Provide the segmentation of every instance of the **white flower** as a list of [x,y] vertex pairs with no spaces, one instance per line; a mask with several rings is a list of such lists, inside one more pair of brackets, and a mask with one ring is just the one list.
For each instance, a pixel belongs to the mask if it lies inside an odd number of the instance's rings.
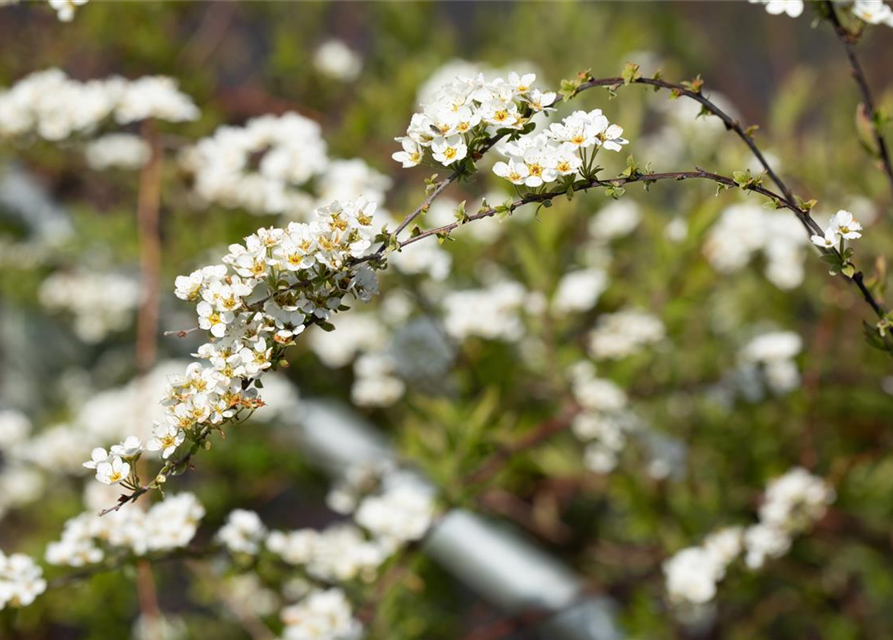
[[663,340],[666,334],[664,325],[659,318],[645,312],[636,310],[625,310],[610,314],[605,314],[599,317],[597,327],[589,335],[588,345],[590,354],[597,359],[620,359],[635,354],[647,346],[655,344]]
[[88,143],[84,148],[84,152],[88,165],[95,170],[103,170],[111,168],[119,168],[131,170],[140,169],[150,158],[150,149],[147,143],[135,134],[121,134],[109,134]]
[[588,227],[590,233],[596,240],[607,242],[629,235],[638,225],[641,219],[639,206],[632,200],[628,198],[614,201],[600,209],[591,220]]
[[494,164],[493,171],[496,175],[506,179],[517,185],[521,185],[525,183],[530,174],[526,165],[522,161],[510,158],[507,163],[501,161]]
[[21,554],[13,554],[7,557],[0,551],[0,611],[8,606],[15,607],[24,607],[33,603],[37,596],[46,591],[47,583],[42,577],[42,570],[31,557]]
[[862,226],[859,222],[855,220],[853,214],[844,210],[840,210],[830,219],[828,228],[841,237],[847,239],[857,239],[861,237]]
[[169,458],[180,444],[185,440],[185,432],[172,425],[158,423],[153,430],[153,438],[148,441],[145,448],[150,451],[161,451],[164,459]]
[[232,552],[255,555],[260,550],[261,544],[267,533],[266,529],[257,513],[252,511],[237,509],[229,514],[226,524],[219,530],[217,536],[218,540]]
[[346,45],[342,40],[330,39],[322,44],[316,51],[314,55],[314,65],[319,72],[334,79],[346,82],[354,80],[359,77],[362,67],[362,60],[360,56]]
[[83,463],[83,467],[90,469],[97,469],[98,465],[109,461],[109,453],[103,448],[94,448],[91,453],[91,460]]
[[110,453],[114,456],[118,456],[124,459],[137,457],[144,450],[141,440],[135,436],[128,436],[121,444],[111,446]]
[[30,420],[23,414],[17,411],[11,410],[0,410],[0,450],[7,449],[12,447],[26,440],[31,430],[32,426]]
[[358,621],[353,618],[350,604],[342,590],[337,588],[331,588],[325,591],[315,590],[311,592],[298,603],[282,610],[281,617],[285,626],[283,640],[358,640],[362,634],[362,627]]
[[407,168],[416,166],[422,161],[424,150],[417,142],[408,137],[395,138],[401,144],[403,151],[392,153],[392,158],[396,161],[401,163],[403,168]]
[[714,598],[717,591],[716,586],[718,579],[718,567],[713,555],[700,547],[689,547],[678,552],[663,564],[667,590],[671,599],[678,602],[687,602],[701,604],[708,602]]
[[804,0],[748,0],[752,3],[757,3],[764,4],[767,12],[772,15],[779,15],[783,13],[793,18],[799,17],[802,13],[804,9]]
[[232,312],[220,311],[206,301],[202,301],[197,306],[199,328],[209,330],[214,337],[222,337],[226,334],[227,328],[227,324],[233,323],[234,317]]
[[854,15],[865,22],[872,24],[889,23],[893,17],[893,9],[882,0],[855,0],[852,7],[852,11]]
[[96,479],[104,484],[109,485],[115,484],[125,479],[130,474],[130,465],[121,458],[117,456],[111,458],[111,462],[106,461],[97,463],[96,468]]
[[389,545],[395,545],[419,539],[426,533],[432,522],[434,511],[433,497],[430,491],[416,482],[406,480],[387,490],[381,495],[368,497],[360,503],[354,516],[356,522]]
[[189,96],[179,91],[175,79],[163,76],[148,76],[126,83],[119,102],[115,110],[115,117],[118,123],[126,124],[151,118],[174,122],[190,121],[198,119],[200,112]]
[[815,234],[811,236],[811,240],[815,245],[826,248],[833,248],[838,245],[840,238],[837,233],[833,228],[829,227],[824,232],[824,236],[817,235]]
[[63,22],[69,22],[73,20],[75,13],[76,7],[85,5],[88,0],[49,0],[49,4],[57,13],[58,19]]
[[454,135],[447,138],[438,138],[431,144],[434,159],[446,166],[465,158],[467,154],[467,147],[462,137],[458,135]]

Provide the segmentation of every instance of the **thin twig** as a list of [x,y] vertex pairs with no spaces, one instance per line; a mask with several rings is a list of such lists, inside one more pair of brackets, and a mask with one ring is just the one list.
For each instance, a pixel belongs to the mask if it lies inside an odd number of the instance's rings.
[[855,49],[856,38],[842,25],[837,15],[833,1],[826,0],[826,7],[828,18],[831,23],[838,38],[843,46],[852,69],[852,75],[861,93],[867,118],[871,124],[874,138],[878,148],[877,152],[880,159],[893,196],[893,168],[887,143],[881,130],[878,114],[866,76],[856,54]]
[[[789,188],[773,169],[748,132],[742,127],[738,121],[726,113],[699,90],[695,91],[683,85],[652,78],[639,78],[631,80],[632,84],[645,85],[668,90],[691,99],[697,102],[713,115],[721,119],[727,129],[732,131],[745,143],[787,200],[795,203],[795,197]],[[578,90],[578,93],[587,89],[595,87],[613,87],[624,84],[624,79],[619,77],[609,78],[592,79],[583,83]]]
[[[739,188],[738,184],[731,178],[699,169],[694,171],[638,174],[631,176],[603,180],[596,178],[574,182],[573,187],[574,192],[587,191],[593,188],[619,187],[628,184],[640,182],[648,184],[665,180],[680,181],[691,179],[702,179],[712,181],[730,188]],[[824,235],[822,228],[810,217],[808,212],[783,196],[759,185],[751,185],[745,189],[770,198],[780,206],[793,212],[809,231],[818,235]],[[501,211],[494,208],[488,208],[468,215],[464,221],[459,221],[424,231],[398,244],[399,249],[433,235],[447,235],[455,229],[464,224],[495,215]],[[880,319],[886,312],[864,283],[862,272],[856,272],[849,280],[858,288],[864,299]],[[567,189],[561,189],[555,192],[536,194],[529,194],[512,202],[507,211],[509,213],[526,204],[548,202],[567,193]],[[832,254],[837,250],[824,250]],[[366,261],[362,258],[358,262]]]
[[500,448],[464,479],[464,484],[476,484],[484,482],[492,477],[502,470],[507,462],[517,453],[534,448],[544,441],[561,432],[565,431],[580,412],[580,408],[574,404],[563,411],[558,415],[543,422],[518,441],[512,444]]

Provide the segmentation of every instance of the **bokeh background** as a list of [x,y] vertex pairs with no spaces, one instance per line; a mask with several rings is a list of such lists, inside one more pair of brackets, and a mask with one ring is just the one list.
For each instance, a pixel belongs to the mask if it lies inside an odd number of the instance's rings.
[[[721,263],[759,222],[720,227],[724,213],[782,216],[739,194],[687,183],[630,188],[618,203],[597,192],[455,235],[457,240],[382,276],[382,299],[338,317],[371,316],[376,337],[339,360],[324,357],[336,346],[312,335],[292,351],[265,418],[243,424],[196,461],[197,470],[175,480],[180,487],[195,492],[208,510],[199,537],[209,537],[233,507],[255,509],[274,528],[322,526],[338,517],[324,503],[330,480],[290,435],[291,415],[307,399],[338,403],[388,437],[405,463],[423,472],[440,488],[443,508],[464,507],[506,523],[582,575],[589,590],[612,598],[619,627],[631,638],[881,638],[893,636],[891,397],[890,357],[866,345],[861,331],[868,307],[803,244],[790,245],[774,277],[771,250],[759,247],[732,267]],[[797,194],[816,200],[821,223],[840,207],[856,211],[866,228],[855,258],[868,275],[883,266],[875,258],[893,254],[890,199],[883,176],[861,147],[856,118],[858,95],[841,47],[828,25],[768,14],[747,2],[143,3],[91,2],[64,24],[47,7],[29,4],[0,8],[0,86],[10,86],[31,72],[57,66],[78,79],[161,74],[175,77],[203,112],[197,122],[161,126],[172,147],[260,115],[296,111],[320,123],[332,157],[359,158],[391,180],[385,207],[399,217],[422,200],[428,168],[402,169],[390,158],[429,78],[458,61],[486,70],[534,69],[543,88],[588,68],[595,77],[616,76],[628,60],[673,81],[703,75],[708,92],[747,124],[760,124],[756,139]],[[0,458],[0,548],[40,555],[68,518],[83,511],[86,479],[70,452],[94,446],[97,423],[121,424],[151,402],[133,390],[136,303],[103,311],[78,332],[76,312],[47,304],[46,280],[64,275],[115,274],[125,280],[57,285],[89,295],[130,298],[140,274],[136,216],[138,172],[92,170],[76,144],[1,142],[0,150],[0,407],[26,414],[32,424],[30,478],[12,477],[9,454]],[[766,481],[800,464],[831,482],[838,500],[811,532],[797,539],[790,553],[755,572],[736,566],[723,580],[712,613],[695,626],[680,620],[666,600],[661,562],[720,526],[751,523]],[[587,337],[605,313],[639,308],[661,319],[667,334],[657,345],[597,365],[598,374],[624,387],[647,435],[631,437],[610,472],[590,469],[581,440],[565,429],[512,456],[481,482],[473,474],[503,446],[513,446],[562,411],[571,398],[566,373],[587,356]],[[397,560],[401,573],[376,600],[367,626],[370,637],[396,639],[535,638],[535,623],[502,612],[415,550]],[[696,165],[725,174],[755,166],[740,142],[683,102],[632,86],[614,98],[594,89],[575,99],[574,108],[600,108],[625,129],[629,152],[658,170],[690,170]],[[165,164],[162,201],[161,330],[191,327],[191,308],[172,295],[174,277],[215,260],[231,242],[282,219],[194,202],[188,178],[173,159]],[[20,614],[4,638],[101,639],[141,637],[141,592],[131,571],[102,574],[46,596]],[[169,638],[247,638],[250,634],[221,607],[217,579],[181,563],[153,566],[157,597]],[[742,365],[742,350],[753,337],[769,331],[791,331],[802,339],[794,385],[780,389]],[[450,331],[449,292],[486,289],[510,281],[521,286],[492,331]],[[355,358],[373,349],[390,353],[403,390],[384,407],[357,400]],[[880,103],[893,108],[893,31],[882,26],[868,32],[858,49]],[[587,309],[570,310],[553,301],[564,274],[582,267],[599,267],[609,276],[604,291]],[[334,77],[318,64],[319,47],[336,37],[362,59],[356,78]],[[453,203],[512,195],[486,168],[446,194]],[[201,343],[194,337],[158,336],[159,379]],[[621,229],[601,234],[591,220],[607,207]],[[45,435],[61,425],[74,435],[68,448]],[[624,167],[625,152],[605,161],[608,174]],[[262,587],[254,583],[241,598],[262,600]]]

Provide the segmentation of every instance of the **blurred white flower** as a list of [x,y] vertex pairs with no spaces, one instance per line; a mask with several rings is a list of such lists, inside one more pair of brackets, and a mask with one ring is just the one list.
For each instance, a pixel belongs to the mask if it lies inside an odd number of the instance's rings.
[[330,39],[323,43],[315,52],[313,60],[315,68],[322,74],[328,77],[345,82],[353,81],[359,77],[362,70],[363,62],[359,54],[348,47],[343,41],[336,39]]

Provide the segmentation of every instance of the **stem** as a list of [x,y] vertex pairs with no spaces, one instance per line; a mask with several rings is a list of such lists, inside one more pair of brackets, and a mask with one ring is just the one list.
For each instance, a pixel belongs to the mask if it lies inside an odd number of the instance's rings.
[[[792,202],[795,200],[793,193],[772,168],[750,135],[743,129],[738,121],[730,116],[700,92],[692,90],[682,85],[651,78],[638,78],[632,80],[632,84],[646,85],[672,91],[695,101],[705,107],[709,112],[722,120],[727,130],[733,131],[748,147],[764,169],[770,178],[784,195],[786,199]],[[583,83],[578,90],[578,93],[590,88],[595,87],[623,85],[625,79],[618,77],[609,78],[593,79]]]
[[862,98],[878,149],[878,155],[882,164],[882,169],[886,176],[893,196],[893,166],[887,144],[879,125],[878,113],[864,72],[855,52],[855,38],[840,22],[833,2],[826,0],[825,4],[830,21],[838,38],[843,46],[852,69],[852,75],[860,90]]
[[[690,179],[702,179],[712,181],[730,188],[740,187],[729,177],[699,169],[695,171],[640,174],[631,176],[605,180],[594,178],[573,183],[574,191],[587,191],[593,188],[616,187],[638,182],[651,183],[666,180],[680,181]],[[807,229],[818,235],[824,235],[823,229],[809,216],[809,212],[801,208],[794,202],[760,185],[752,185],[746,189],[760,194],[778,202],[781,206],[794,212]],[[864,284],[862,272],[857,272],[849,279],[859,290],[865,300],[880,319],[885,315],[885,310],[875,299],[873,295]],[[529,194],[513,202],[509,207],[509,213],[526,204],[546,202],[565,194],[569,189],[565,188],[542,194]],[[436,228],[427,230],[402,242],[397,246],[403,247],[433,235],[448,234],[460,225],[452,223]],[[493,216],[498,212],[494,207],[468,215],[464,224],[479,219]],[[356,263],[369,261],[373,256],[356,260]]]
[[139,373],[145,373],[154,365],[157,352],[157,339],[159,314],[161,246],[159,231],[162,155],[161,140],[152,120],[145,120],[142,126],[142,136],[149,145],[151,150],[150,159],[141,171],[137,211],[142,295],[137,324],[136,365]]

